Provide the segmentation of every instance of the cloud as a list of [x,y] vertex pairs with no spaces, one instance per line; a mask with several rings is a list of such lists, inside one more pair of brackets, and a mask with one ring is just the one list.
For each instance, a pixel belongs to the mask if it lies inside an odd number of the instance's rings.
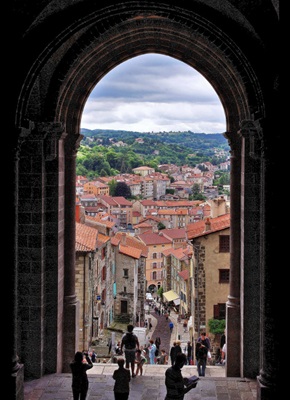
[[96,86],[87,100],[82,116],[81,127],[89,129],[111,129],[144,132],[173,131],[188,131],[210,133],[221,133],[226,131],[224,110],[216,93],[208,81],[195,70],[184,63],[167,56],[152,54],[146,54],[126,61],[108,73]]

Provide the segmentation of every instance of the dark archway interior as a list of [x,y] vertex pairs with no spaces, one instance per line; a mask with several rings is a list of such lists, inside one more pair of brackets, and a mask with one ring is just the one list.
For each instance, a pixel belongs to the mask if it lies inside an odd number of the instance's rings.
[[72,3],[68,2],[47,1],[33,8],[28,5],[18,6],[14,11],[16,24],[11,62],[21,61],[21,68],[14,78],[9,101],[8,126],[13,135],[9,138],[10,202],[13,229],[10,236],[11,264],[9,271],[11,314],[8,339],[13,375],[11,386],[17,399],[21,397],[22,378],[39,377],[51,372],[64,372],[75,350],[77,305],[74,287],[75,209],[75,157],[80,141],[80,122],[85,103],[93,88],[105,74],[124,61],[141,54],[156,53],[171,56],[198,70],[212,85],[218,94],[225,110],[227,125],[226,136],[231,147],[231,239],[231,257],[230,294],[227,306],[228,376],[257,377],[259,398],[269,399],[276,390],[279,365],[276,337],[275,300],[271,294],[276,288],[275,263],[269,247],[276,237],[278,226],[271,210],[273,178],[271,172],[278,165],[275,152],[279,134],[276,130],[278,87],[278,69],[276,61],[278,22],[276,2],[266,1],[261,3],[226,1],[217,3],[213,1],[172,2],[122,1],[93,2],[81,0]]

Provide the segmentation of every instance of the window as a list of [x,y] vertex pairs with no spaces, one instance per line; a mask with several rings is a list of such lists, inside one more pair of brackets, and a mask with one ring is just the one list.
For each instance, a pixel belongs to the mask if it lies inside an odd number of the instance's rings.
[[153,259],[157,258],[157,253],[153,253],[152,257]]
[[153,263],[152,264],[152,268],[157,268],[157,263],[155,262]]
[[229,276],[230,270],[228,269],[219,269],[219,283],[229,283]]
[[214,319],[223,320],[221,319],[226,319],[226,303],[220,303],[216,305],[214,305]]
[[230,252],[230,236],[228,235],[220,235],[219,238],[219,252],[222,253],[226,253]]
[[129,277],[128,270],[129,269],[123,269],[123,276],[124,278],[128,278]]
[[157,273],[154,271],[152,274],[152,279],[155,280],[157,279]]
[[102,248],[101,253],[101,258],[104,259],[106,255],[106,248]]
[[127,314],[128,309],[128,305],[126,300],[121,300],[121,313],[123,314]]
[[125,285],[124,287],[124,290],[123,290],[125,294],[127,291],[127,289]]

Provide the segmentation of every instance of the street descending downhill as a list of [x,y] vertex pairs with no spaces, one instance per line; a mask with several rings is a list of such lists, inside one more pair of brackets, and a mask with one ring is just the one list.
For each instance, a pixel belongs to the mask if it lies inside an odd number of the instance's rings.
[[[199,400],[233,400],[256,400],[256,381],[247,379],[237,378],[225,378],[225,368],[221,366],[206,366],[206,376],[200,378],[196,387],[184,396],[184,400],[188,400],[192,399]],[[166,394],[165,379],[165,371],[170,365],[170,359],[168,365],[156,365],[145,364],[143,367],[143,372],[142,376],[139,375],[130,381],[130,400],[164,400]],[[58,399],[67,400],[71,400],[71,374],[65,373],[47,375],[43,378],[25,382],[24,385],[24,400],[54,400]],[[189,332],[184,332],[183,325],[177,321],[177,316],[173,310],[167,321],[165,316],[154,311],[154,308],[146,317],[151,318],[152,326],[152,330],[148,332],[149,336],[155,341],[156,337],[160,337],[161,341],[160,349],[164,348],[167,352],[175,339],[180,337],[182,344],[182,349],[189,338]],[[94,367],[88,371],[89,385],[87,400],[114,400],[114,393],[113,391],[114,381],[112,377],[114,371],[117,367],[117,363],[104,363],[100,362],[94,364]],[[182,370],[183,377],[189,377],[193,375],[197,375],[196,365],[185,365]],[[174,328],[172,334],[170,334],[169,325],[170,319],[174,324]]]

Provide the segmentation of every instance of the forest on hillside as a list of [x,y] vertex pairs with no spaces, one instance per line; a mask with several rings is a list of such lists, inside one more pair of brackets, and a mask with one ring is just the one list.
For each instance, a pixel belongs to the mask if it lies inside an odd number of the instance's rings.
[[188,132],[173,132],[145,133],[124,131],[104,130],[92,130],[82,129],[80,133],[84,136],[77,154],[77,175],[85,175],[92,179],[101,176],[111,176],[121,173],[131,173],[133,168],[139,167],[145,165],[154,168],[158,172],[158,165],[171,163],[179,166],[184,165],[197,166],[203,162],[211,162],[214,166],[229,159],[229,146],[225,137],[221,134],[209,134]]

